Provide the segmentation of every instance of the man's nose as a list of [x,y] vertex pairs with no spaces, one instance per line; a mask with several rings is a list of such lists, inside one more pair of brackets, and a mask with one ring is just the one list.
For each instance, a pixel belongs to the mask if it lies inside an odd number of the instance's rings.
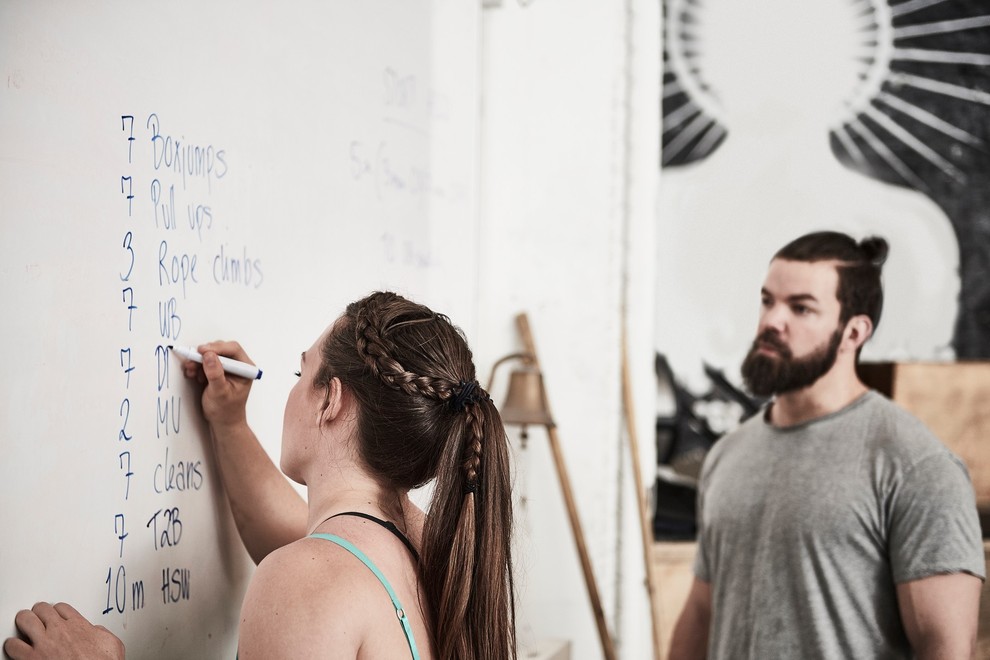
[[787,311],[785,306],[781,305],[772,305],[765,309],[760,320],[760,332],[769,329],[776,331],[778,334],[782,334],[786,326],[787,318]]

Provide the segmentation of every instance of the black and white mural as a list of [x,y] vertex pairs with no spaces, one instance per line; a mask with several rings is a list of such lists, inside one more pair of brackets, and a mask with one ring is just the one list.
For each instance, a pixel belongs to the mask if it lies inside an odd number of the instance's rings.
[[886,303],[879,331],[864,353],[864,359],[931,360],[990,358],[990,3],[985,0],[759,0],[664,0],[661,193],[658,205],[658,349],[667,353],[677,372],[700,373],[702,360],[734,374],[755,329],[760,286],[769,257],[786,241],[809,230],[832,228],[856,235],[881,234],[892,244],[885,273]]

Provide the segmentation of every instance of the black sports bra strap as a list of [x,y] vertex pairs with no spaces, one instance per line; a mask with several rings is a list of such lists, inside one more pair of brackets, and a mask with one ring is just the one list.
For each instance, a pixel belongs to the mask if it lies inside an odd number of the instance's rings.
[[389,531],[397,537],[408,549],[418,564],[419,556],[415,548],[409,540],[392,522],[380,519],[369,514],[353,511],[337,513],[326,520],[345,515],[360,517],[376,523]]

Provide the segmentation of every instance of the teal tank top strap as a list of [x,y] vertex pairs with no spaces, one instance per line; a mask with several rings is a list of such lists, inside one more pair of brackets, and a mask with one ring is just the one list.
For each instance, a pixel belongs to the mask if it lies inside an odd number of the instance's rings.
[[345,549],[361,561],[364,565],[370,569],[384,587],[390,597],[400,623],[407,639],[413,660],[419,660],[420,657],[416,646],[411,625],[398,598],[389,582],[373,562],[360,550],[350,542],[336,535],[319,533],[313,533],[310,537],[328,540]]

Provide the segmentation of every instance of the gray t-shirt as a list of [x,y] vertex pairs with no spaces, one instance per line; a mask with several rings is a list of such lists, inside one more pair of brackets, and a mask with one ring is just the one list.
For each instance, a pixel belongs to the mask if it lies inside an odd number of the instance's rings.
[[704,465],[699,493],[699,544],[694,573],[712,586],[713,604],[709,659],[909,658],[913,656],[899,616],[895,584],[941,573],[966,572],[984,578],[984,554],[974,495],[965,466],[913,416],[872,390],[838,412],[792,427],[774,428],[760,414],[715,444]]

